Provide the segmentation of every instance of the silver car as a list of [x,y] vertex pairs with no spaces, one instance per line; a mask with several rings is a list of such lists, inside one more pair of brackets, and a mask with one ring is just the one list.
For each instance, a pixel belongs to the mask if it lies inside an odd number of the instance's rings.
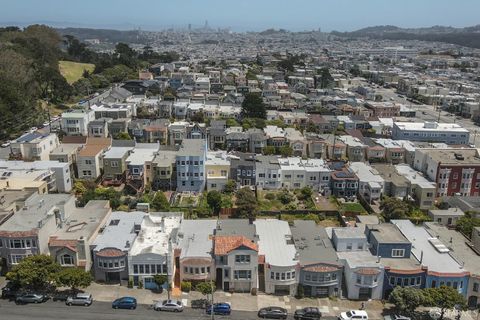
[[182,312],[184,308],[184,306],[182,302],[178,300],[163,300],[165,301],[160,301],[155,304],[154,306],[154,310],[157,311],[165,311],[178,312]]
[[93,300],[92,295],[88,293],[78,293],[74,296],[70,296],[67,298],[65,303],[69,306],[76,305],[86,306],[90,306],[92,304]]

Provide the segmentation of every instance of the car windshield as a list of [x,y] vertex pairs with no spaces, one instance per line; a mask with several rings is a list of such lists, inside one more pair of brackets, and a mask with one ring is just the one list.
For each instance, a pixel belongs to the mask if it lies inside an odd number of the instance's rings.
[[353,316],[352,312],[348,311],[349,312],[346,312],[347,317],[349,317],[349,318]]

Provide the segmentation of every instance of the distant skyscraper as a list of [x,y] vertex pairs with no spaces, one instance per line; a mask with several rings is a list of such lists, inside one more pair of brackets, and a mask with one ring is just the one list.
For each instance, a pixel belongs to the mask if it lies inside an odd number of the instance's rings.
[[188,30],[191,31],[192,25],[190,24],[188,24]]
[[208,29],[209,28],[208,21],[209,20],[205,20],[205,22],[204,29]]

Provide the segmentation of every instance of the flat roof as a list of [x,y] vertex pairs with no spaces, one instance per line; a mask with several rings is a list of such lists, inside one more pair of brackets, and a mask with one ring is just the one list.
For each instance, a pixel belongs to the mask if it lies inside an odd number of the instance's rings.
[[[430,234],[423,226],[415,226],[410,220],[392,220],[391,223],[395,224],[402,233],[412,244],[412,253],[418,261],[422,260],[422,265],[427,266],[429,271],[445,273],[460,273],[466,271],[459,262],[452,257],[449,252],[440,252],[439,250],[445,251],[438,242],[442,240],[436,238],[434,234]],[[439,248],[438,251],[435,245]]]
[[456,216],[461,217],[465,215],[463,211],[461,209],[454,207],[447,209],[430,209],[429,211],[429,215],[430,213],[435,216]]
[[339,264],[336,253],[324,227],[317,225],[313,220],[294,220],[294,225],[290,227],[296,249],[299,254],[299,260],[302,265],[307,265],[317,263],[326,263]]
[[137,143],[136,148],[132,149],[130,155],[127,157],[126,162],[130,165],[142,165],[147,161],[152,161],[154,158],[156,153],[159,149],[159,144],[155,143],[152,143],[147,146],[144,144],[146,146],[139,147]]
[[259,254],[265,256],[265,262],[275,266],[294,266],[298,261],[296,258],[296,251],[291,232],[288,222],[275,219],[259,219],[254,222],[259,238],[258,245],[259,243]]
[[110,205],[108,200],[90,200],[84,207],[74,208],[60,229],[50,236],[53,237],[64,240],[66,239],[77,240],[82,237],[88,239],[93,236],[94,236],[99,227],[104,221],[106,217],[111,211]]
[[[132,212],[114,211],[110,216],[103,231],[98,235],[92,245],[95,251],[99,251],[106,248],[116,248],[122,250],[128,250],[132,244],[137,235],[133,226],[141,224],[146,213],[138,211]],[[126,245],[128,241],[129,245]]]
[[477,154],[477,149],[467,149],[463,148],[461,149],[455,148],[457,149],[429,149],[421,150],[422,152],[427,154],[428,157],[437,162],[441,162],[442,165],[467,165],[471,164],[480,165],[480,158]]
[[383,268],[383,265],[377,262],[379,258],[369,253],[371,252],[366,250],[364,251],[353,251],[337,252],[337,256],[339,260],[344,260],[348,264],[350,268],[358,268],[362,267],[373,268]]
[[103,158],[106,159],[117,159],[121,158],[127,153],[133,149],[132,147],[116,147],[112,146],[109,150],[104,153]]
[[382,224],[366,225],[366,227],[375,237],[379,243],[397,243],[410,244],[410,241],[400,232],[396,226],[390,223],[380,223]]
[[184,139],[182,142],[181,146],[177,154],[179,156],[201,156],[205,153],[206,147],[206,141],[203,139]]
[[430,233],[438,238],[443,240],[450,250],[450,254],[455,257],[457,261],[464,265],[465,269],[477,275],[480,275],[480,255],[471,248],[468,244],[469,240],[456,230],[450,229],[440,224],[433,222],[426,222],[425,226]]
[[395,125],[401,130],[429,131],[433,132],[434,131],[449,131],[465,133],[469,133],[469,131],[456,123],[440,123],[432,122],[434,123],[422,122],[394,122],[394,126]]
[[181,253],[180,258],[185,258],[200,257],[211,258],[212,256],[213,245],[212,238],[217,222],[216,220],[183,220],[178,233],[180,240],[179,246],[181,249]]
[[411,184],[415,184],[423,188],[429,188],[436,189],[436,185],[435,183],[430,181],[423,176],[423,174],[410,167],[408,164],[398,164],[400,165],[395,165],[395,167],[398,173],[402,175],[408,180],[409,180]]
[[243,236],[251,240],[256,241],[259,239],[256,235],[256,229],[254,224],[250,223],[248,219],[219,219],[217,223],[215,231],[215,235],[230,236],[238,235]]
[[338,239],[366,239],[366,234],[365,236],[364,231],[362,228],[352,227],[337,227],[332,229],[332,233],[336,235]]
[[145,216],[141,224],[141,229],[138,235],[134,241],[128,254],[132,256],[143,254],[147,254],[151,253],[160,255],[169,253],[169,242],[170,236],[174,229],[178,229],[183,218],[183,214],[178,212],[151,212]]
[[0,231],[14,232],[19,231],[29,231],[39,227],[39,222],[54,214],[53,212],[55,208],[64,206],[67,202],[71,201],[73,203],[75,200],[75,196],[68,194],[34,194],[26,200],[23,208],[19,210],[10,218],[0,226]]
[[385,181],[381,176],[378,171],[374,169],[374,168],[367,164],[362,162],[351,162],[349,166],[349,169],[353,171],[356,174],[360,181],[365,182],[376,182],[380,184],[383,188]]

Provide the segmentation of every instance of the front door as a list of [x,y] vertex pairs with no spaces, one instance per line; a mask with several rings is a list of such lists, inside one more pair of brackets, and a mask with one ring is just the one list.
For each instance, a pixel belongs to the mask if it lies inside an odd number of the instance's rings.
[[470,296],[468,299],[468,307],[472,309],[476,309],[477,307],[478,301],[478,297],[476,296]]
[[224,284],[224,291],[227,291],[228,292],[230,288],[229,287],[229,282],[225,281]]
[[371,299],[372,293],[372,288],[360,288],[359,291],[359,297],[357,297],[361,300],[367,300]]
[[109,283],[119,283],[120,281],[120,272],[107,272],[106,275],[106,282]]
[[217,268],[216,271],[216,285],[217,289],[221,289],[222,288],[223,274],[223,269],[221,268]]

